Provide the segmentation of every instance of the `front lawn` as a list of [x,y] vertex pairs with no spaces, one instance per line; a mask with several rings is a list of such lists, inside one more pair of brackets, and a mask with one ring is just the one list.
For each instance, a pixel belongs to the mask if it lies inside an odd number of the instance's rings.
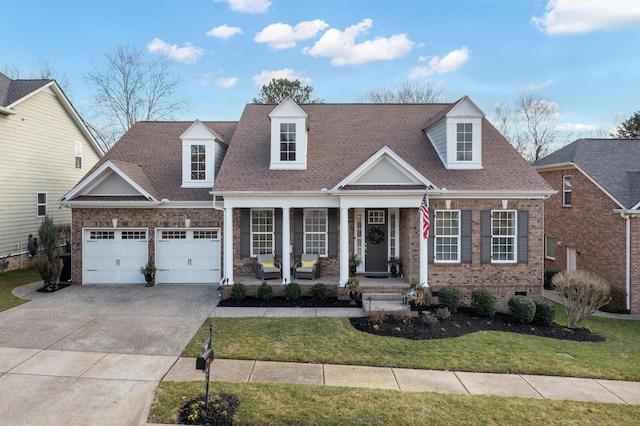
[[[577,342],[503,332],[480,332],[450,339],[414,341],[407,339],[377,336],[355,330],[345,318],[213,318],[214,335],[213,344],[217,358],[340,364],[445,370],[568,376],[629,380],[640,380],[640,365],[637,361],[637,355],[640,351],[640,321],[591,317],[581,325],[607,338],[606,342]],[[208,336],[209,322],[206,321],[181,355],[196,358]],[[562,313],[558,313],[557,322],[563,323]]]
[[26,268],[28,269],[23,269],[0,273],[0,311],[7,310],[26,302],[26,300],[15,297],[12,293],[13,289],[20,286],[42,280],[34,268]]
[[[640,416],[640,407],[620,404],[608,404],[484,396],[453,395],[301,385],[254,383],[233,383],[211,382],[211,393],[228,393],[236,395],[241,401],[239,409],[234,417],[234,425],[367,425],[468,425],[472,424],[511,425],[594,425],[635,424]],[[147,421],[155,423],[176,423],[177,409],[193,396],[204,394],[204,381],[196,382],[163,382],[159,385],[154,406]]]

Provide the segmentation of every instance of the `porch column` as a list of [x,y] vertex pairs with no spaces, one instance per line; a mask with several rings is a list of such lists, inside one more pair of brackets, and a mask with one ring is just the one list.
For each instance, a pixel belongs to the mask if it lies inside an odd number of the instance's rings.
[[283,207],[282,210],[282,278],[283,284],[287,284],[291,282],[291,251],[290,238],[291,240],[290,231],[290,207]]
[[423,238],[423,212],[419,209],[420,219],[420,224],[418,232],[419,232],[419,250],[420,254],[419,271],[419,280],[421,285],[425,287],[429,287],[428,282],[428,249],[427,238]]
[[339,259],[340,273],[339,282],[340,286],[344,286],[349,278],[349,254],[348,221],[348,208],[340,207],[340,232],[339,236],[340,240],[339,246],[340,252]]
[[231,285],[234,283],[233,272],[233,208],[227,207],[224,211],[224,233],[223,237],[224,241],[224,273],[223,277],[227,280],[227,284]]

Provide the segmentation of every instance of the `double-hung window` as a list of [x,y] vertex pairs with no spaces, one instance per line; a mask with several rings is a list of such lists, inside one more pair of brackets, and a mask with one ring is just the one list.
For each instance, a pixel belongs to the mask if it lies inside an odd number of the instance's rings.
[[457,161],[472,161],[473,159],[472,151],[473,147],[473,135],[472,131],[473,125],[472,123],[456,123],[456,141],[457,145],[456,149],[457,157]]
[[296,123],[280,123],[280,161],[296,161]]
[[46,216],[47,212],[47,193],[45,192],[38,192],[37,195],[37,217],[42,217]]
[[310,254],[317,254],[321,256],[327,256],[327,210],[314,210],[306,209],[304,212],[304,252]]
[[556,254],[556,238],[552,236],[546,236],[545,253],[545,257],[549,259],[555,260]]
[[563,176],[563,185],[562,190],[563,202],[563,206],[568,207],[572,206],[571,205],[571,197],[572,187],[571,176],[566,175],[568,176]]
[[491,240],[492,262],[499,263],[503,263],[516,262],[517,224],[517,211],[513,210],[495,210],[491,212]]
[[205,145],[191,145],[191,180],[198,181],[206,179],[206,149]]
[[82,143],[76,141],[75,144],[75,168],[82,169],[82,155],[83,157]]
[[270,209],[256,209],[251,211],[251,256],[256,256],[259,254],[269,254],[274,253],[274,211]]
[[435,220],[434,234],[435,256],[435,262],[460,262],[460,210],[437,210],[434,212]]

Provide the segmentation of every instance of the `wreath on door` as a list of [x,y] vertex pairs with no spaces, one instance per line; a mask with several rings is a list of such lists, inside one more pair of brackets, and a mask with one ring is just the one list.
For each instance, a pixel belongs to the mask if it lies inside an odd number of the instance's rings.
[[384,235],[384,230],[378,226],[377,226],[370,228],[370,229],[367,236],[367,240],[373,244],[379,244],[384,241],[385,233]]

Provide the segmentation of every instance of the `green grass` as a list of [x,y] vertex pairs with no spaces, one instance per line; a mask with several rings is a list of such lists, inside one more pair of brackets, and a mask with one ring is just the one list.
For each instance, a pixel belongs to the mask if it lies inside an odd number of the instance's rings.
[[[594,425],[635,424],[640,416],[640,407],[620,404],[608,404],[484,396],[452,395],[300,385],[254,383],[233,383],[211,382],[211,393],[231,393],[239,397],[241,404],[234,418],[234,425],[368,425],[467,425],[471,424],[512,425],[542,424],[547,425]],[[204,382],[162,382],[159,387],[154,406],[147,421],[158,423],[176,423],[177,409],[187,400],[204,393]]]
[[[640,365],[637,361],[637,355],[640,351],[640,321],[622,320],[590,317],[582,325],[607,338],[607,342],[578,342],[502,332],[480,332],[450,339],[415,341],[399,338],[377,336],[355,330],[345,318],[213,318],[214,334],[213,344],[217,358],[225,358],[314,363],[349,364],[375,366],[464,371],[531,374],[600,378],[624,380],[640,380]],[[208,336],[209,322],[206,321],[183,352],[183,356],[197,357]],[[565,358],[558,354],[569,354],[573,358]]]
[[12,294],[12,290],[17,287],[41,280],[41,279],[37,272],[32,268],[28,268],[26,269],[16,270],[0,273],[0,311],[5,311],[28,301],[16,297]]

